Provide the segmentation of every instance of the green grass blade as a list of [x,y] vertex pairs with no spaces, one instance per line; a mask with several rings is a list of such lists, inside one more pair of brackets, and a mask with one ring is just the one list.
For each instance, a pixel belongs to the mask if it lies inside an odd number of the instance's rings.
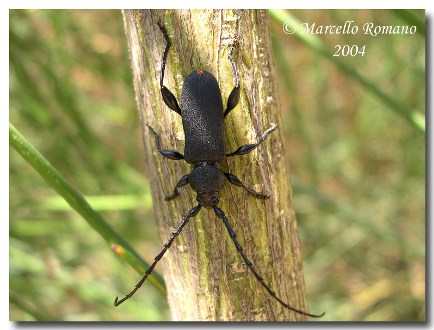
[[[368,91],[377,97],[394,111],[405,119],[415,128],[420,132],[425,133],[425,116],[419,112],[409,110],[405,105],[386,94],[375,84],[359,74],[354,68],[340,61],[335,60],[331,51],[320,39],[314,35],[307,34],[302,34],[295,32],[293,35],[306,44],[306,45],[332,62],[341,70],[358,82]],[[287,28],[296,30],[302,24],[299,20],[289,12],[285,10],[270,10],[270,16],[282,24],[286,23]]]
[[[58,172],[20,133],[10,122],[9,125],[9,143],[42,177],[58,194],[94,228],[111,247],[114,252],[142,275],[149,266],[133,249],[129,244],[110,227],[99,213],[95,212],[83,196],[68,183]],[[165,295],[166,291],[164,281],[161,275],[154,271],[148,280]]]

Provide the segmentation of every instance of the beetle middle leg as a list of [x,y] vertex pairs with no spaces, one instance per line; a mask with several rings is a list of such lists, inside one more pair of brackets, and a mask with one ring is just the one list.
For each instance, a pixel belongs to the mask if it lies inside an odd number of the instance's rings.
[[277,128],[277,124],[273,124],[262,136],[258,141],[257,143],[253,144],[248,144],[241,146],[235,151],[226,155],[226,157],[228,157],[240,155],[244,155],[249,153],[258,147],[259,145],[265,141],[269,134],[270,134]]
[[[226,157],[228,157],[240,155],[244,155],[249,153],[253,150],[257,148],[260,144],[264,142],[268,136],[270,134],[277,128],[277,124],[273,124],[262,136],[257,143],[244,145],[240,147],[235,151],[229,154],[226,154]],[[224,176],[225,175],[229,182],[242,188],[255,197],[261,199],[266,199],[270,196],[255,191],[252,189],[246,186],[233,174],[224,172]]]
[[155,142],[157,149],[161,155],[172,160],[179,160],[184,159],[184,156],[180,153],[174,150],[162,150],[161,147],[160,142],[160,138],[157,132],[153,127],[148,124],[147,125],[148,127],[154,135],[155,137]]

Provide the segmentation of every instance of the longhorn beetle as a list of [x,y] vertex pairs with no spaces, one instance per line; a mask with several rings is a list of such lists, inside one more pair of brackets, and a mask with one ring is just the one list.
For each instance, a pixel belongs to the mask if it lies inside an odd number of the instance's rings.
[[257,192],[246,186],[234,175],[223,171],[217,166],[228,157],[248,154],[263,142],[277,128],[276,124],[269,128],[255,144],[249,144],[239,147],[236,151],[226,154],[225,149],[224,118],[238,105],[240,94],[240,87],[238,74],[235,62],[232,56],[237,42],[236,37],[230,48],[228,58],[232,67],[235,80],[235,86],[229,96],[224,113],[220,89],[217,80],[211,73],[201,70],[194,71],[185,79],[181,94],[181,108],[175,96],[163,85],[165,68],[169,49],[171,44],[168,34],[164,26],[158,21],[159,27],[164,37],[166,42],[161,65],[160,82],[161,94],[166,105],[181,116],[185,137],[184,155],[174,150],[161,150],[159,133],[152,127],[147,125],[154,136],[157,150],[163,156],[172,160],[184,160],[193,165],[192,171],[182,177],[176,185],[172,194],[165,197],[166,202],[172,200],[179,195],[178,188],[190,184],[191,188],[196,192],[198,205],[194,207],[184,216],[180,225],[176,228],[162,250],[133,290],[119,301],[117,296],[113,305],[117,306],[132,296],[142,286],[157,264],[192,217],[196,216],[202,207],[213,209],[217,217],[222,220],[237,250],[255,277],[271,296],[283,306],[297,313],[311,317],[322,317],[324,313],[317,315],[309,313],[293,307],[286,303],[266,284],[244,252],[224,212],[217,206],[219,201],[219,192],[223,187],[226,180],[235,185],[243,188],[250,194],[259,199],[267,199],[268,196]]

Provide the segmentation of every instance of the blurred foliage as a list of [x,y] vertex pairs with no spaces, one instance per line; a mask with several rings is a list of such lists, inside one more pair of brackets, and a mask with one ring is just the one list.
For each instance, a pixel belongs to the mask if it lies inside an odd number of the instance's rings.
[[[325,320],[420,321],[425,319],[425,136],[377,96],[340,69],[333,61],[344,63],[406,109],[423,117],[425,112],[425,40],[423,34],[378,36],[354,35],[322,35],[316,36],[334,53],[336,44],[367,45],[364,57],[338,57],[329,62],[295,36],[284,34],[280,21],[271,19],[271,28],[287,154],[291,169],[310,310],[327,312]],[[10,121],[53,165],[71,184],[85,195],[97,211],[149,262],[161,248],[153,215],[151,198],[142,162],[143,152],[121,12],[109,10],[15,10],[10,12]],[[125,263],[120,263],[96,232],[59,198],[43,180],[12,148],[10,152],[10,320],[116,321],[129,320],[169,320],[167,300],[151,285],[144,286],[132,302],[113,308],[113,299],[132,287],[138,279],[138,274]],[[424,11],[348,10],[292,10],[291,14],[302,22],[339,25],[353,19],[358,26],[370,21],[376,24],[425,26]]]

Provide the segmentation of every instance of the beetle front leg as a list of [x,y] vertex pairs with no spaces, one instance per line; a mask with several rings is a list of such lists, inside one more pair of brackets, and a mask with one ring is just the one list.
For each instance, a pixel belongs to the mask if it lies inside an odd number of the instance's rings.
[[189,183],[188,178],[188,174],[182,177],[177,184],[174,189],[173,194],[170,195],[165,197],[165,200],[168,201],[175,199],[179,194],[178,189],[179,188],[188,184]]
[[256,198],[261,199],[265,199],[269,198],[269,196],[261,193],[259,193],[248,187],[243,184],[240,179],[239,179],[234,175],[233,174],[224,172],[224,174],[230,183],[235,185],[241,187]]

